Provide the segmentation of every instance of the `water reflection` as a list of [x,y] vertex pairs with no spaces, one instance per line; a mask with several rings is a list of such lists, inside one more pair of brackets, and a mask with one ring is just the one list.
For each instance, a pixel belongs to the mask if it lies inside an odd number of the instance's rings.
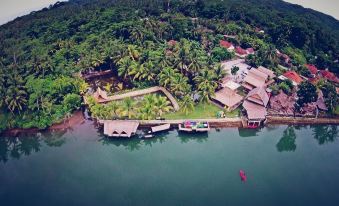
[[297,147],[296,142],[295,144],[296,138],[296,134],[294,128],[295,127],[289,126],[284,130],[282,138],[279,141],[276,146],[278,151],[280,152],[287,151],[295,151]]
[[208,139],[208,133],[193,133],[195,134],[189,133],[180,133],[179,136],[181,143],[187,143],[193,141],[197,142],[198,143],[202,143],[207,141]]
[[240,137],[251,137],[258,136],[260,131],[261,131],[262,128],[251,129],[247,128],[238,128],[238,132]]
[[336,125],[328,125],[324,126],[311,126],[311,127],[313,130],[313,134],[314,138],[318,141],[319,145],[326,143],[334,142],[338,136],[338,132],[337,127]]
[[110,138],[104,137],[99,140],[103,145],[113,145],[117,147],[122,147],[127,150],[130,151],[136,151],[140,149],[144,146],[152,147],[153,145],[154,144],[159,143],[161,144],[165,142],[167,138],[165,137],[167,136],[163,135],[161,136],[160,136],[149,139],[132,138],[130,139],[114,138]]
[[0,137],[0,162],[6,163],[10,158],[15,159],[19,159],[23,156],[28,156],[34,153],[39,152],[43,144],[43,143],[48,146],[53,147],[59,147],[63,145],[66,141],[66,140],[63,136],[65,132],[59,133],[61,132],[47,132],[45,133],[39,133],[34,136],[30,135],[30,136],[23,135],[18,137]]

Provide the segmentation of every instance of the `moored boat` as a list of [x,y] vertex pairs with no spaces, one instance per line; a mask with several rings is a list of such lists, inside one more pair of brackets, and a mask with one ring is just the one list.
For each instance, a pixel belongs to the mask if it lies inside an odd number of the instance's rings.
[[207,122],[202,122],[190,121],[186,121],[178,125],[179,131],[190,132],[208,132],[210,129],[209,123]]

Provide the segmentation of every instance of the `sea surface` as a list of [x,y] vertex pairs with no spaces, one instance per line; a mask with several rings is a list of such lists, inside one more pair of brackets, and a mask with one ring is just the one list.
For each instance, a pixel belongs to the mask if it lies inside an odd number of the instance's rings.
[[[159,134],[156,138],[145,140],[136,138],[119,140],[105,138],[92,122],[88,121],[64,132],[47,132],[16,137],[0,137],[0,206],[42,205],[46,206],[73,205],[170,205],[190,205],[195,206],[204,205],[227,205],[234,206],[241,205],[310,206],[314,205],[335,206],[339,205],[339,135],[338,126],[271,126],[256,130],[250,130],[234,128],[214,129],[207,134],[182,134],[175,130]],[[245,170],[247,177],[247,182],[240,181],[239,170]]]

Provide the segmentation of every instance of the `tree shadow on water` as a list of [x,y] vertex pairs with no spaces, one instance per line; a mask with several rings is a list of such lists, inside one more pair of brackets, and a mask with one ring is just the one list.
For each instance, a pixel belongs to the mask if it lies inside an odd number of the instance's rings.
[[297,147],[296,142],[295,144],[296,138],[296,134],[294,128],[295,127],[289,126],[284,130],[282,137],[277,144],[276,147],[279,152],[284,152],[284,151],[288,152],[295,151]]
[[180,131],[179,136],[181,143],[187,143],[193,141],[197,142],[198,143],[202,143],[207,141],[208,139],[208,133],[185,133],[181,132]]
[[322,145],[326,143],[330,143],[335,141],[338,136],[338,130],[336,125],[316,125],[311,127],[313,130],[313,135],[314,137],[317,141],[319,145]]

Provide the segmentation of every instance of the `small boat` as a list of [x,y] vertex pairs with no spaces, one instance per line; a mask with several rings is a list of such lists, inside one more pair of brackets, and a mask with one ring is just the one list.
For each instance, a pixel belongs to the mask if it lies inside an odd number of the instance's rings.
[[143,136],[145,137],[143,138],[149,139],[147,138],[152,138],[154,136],[151,134],[147,134]]
[[245,172],[242,170],[239,171],[239,176],[241,177],[241,181],[245,182],[247,179]]
[[190,121],[186,121],[178,125],[179,131],[190,132],[208,132],[210,130],[209,123],[207,122],[200,122]]

